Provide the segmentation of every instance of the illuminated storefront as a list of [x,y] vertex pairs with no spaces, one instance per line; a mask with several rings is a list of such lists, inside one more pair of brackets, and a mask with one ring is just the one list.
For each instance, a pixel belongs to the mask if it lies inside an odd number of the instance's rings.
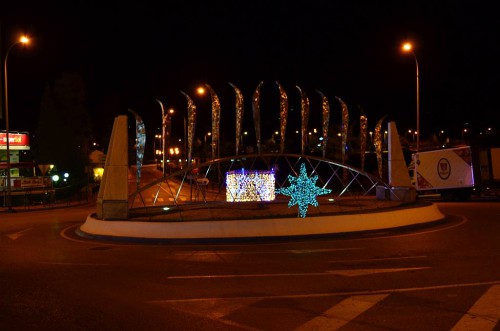
[[[30,155],[29,135],[25,132],[9,132],[9,143],[10,165],[11,184],[12,188],[18,188],[32,186],[34,182],[20,180],[19,177],[34,177],[34,164]],[[7,137],[5,132],[0,132],[0,171],[1,179],[0,190],[4,190],[6,186],[7,166]]]

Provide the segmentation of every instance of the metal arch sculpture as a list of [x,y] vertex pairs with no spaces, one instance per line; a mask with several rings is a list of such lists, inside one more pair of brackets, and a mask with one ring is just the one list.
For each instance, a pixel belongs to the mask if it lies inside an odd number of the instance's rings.
[[[170,205],[162,204],[171,209],[186,205],[193,207],[193,201],[202,208],[207,208],[207,212],[211,213],[209,204],[226,202],[226,193],[222,190],[214,190],[209,194],[204,191],[207,183],[213,183],[216,179],[220,168],[225,172],[242,169],[255,170],[268,170],[275,169],[276,183],[276,189],[283,188],[289,184],[288,175],[299,176],[301,164],[305,163],[308,168],[310,176],[318,176],[318,184],[322,189],[332,189],[332,195],[337,198],[345,196],[363,196],[374,195],[377,186],[383,186],[392,193],[392,188],[381,179],[359,169],[337,162],[319,157],[293,154],[266,153],[268,154],[253,154],[242,157],[237,156],[225,157],[189,167],[170,174],[145,185],[128,197],[132,208],[137,195],[147,190],[156,190],[156,192],[148,192],[148,196],[154,195],[151,207],[157,206],[160,191],[169,196],[162,201],[171,201]],[[198,178],[189,183],[194,169],[198,169]],[[346,183],[343,174],[346,172],[349,176]],[[195,198],[202,192],[201,199]],[[225,183],[219,183],[221,189]]]

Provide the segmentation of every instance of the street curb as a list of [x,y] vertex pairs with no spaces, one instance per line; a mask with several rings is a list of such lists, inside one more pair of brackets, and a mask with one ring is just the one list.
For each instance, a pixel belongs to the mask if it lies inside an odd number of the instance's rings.
[[89,206],[93,205],[95,203],[88,201],[81,201],[83,202],[68,203],[56,203],[49,205],[30,206],[28,207],[13,206],[10,212],[7,207],[0,207],[0,213],[22,213],[29,212],[46,211],[53,210],[70,208],[74,207]]
[[310,217],[304,219],[298,218],[280,218],[233,220],[192,221],[178,222],[151,222],[128,220],[114,220],[110,221],[96,219],[94,214],[90,214],[83,225],[78,230],[78,234],[87,238],[116,239],[122,238],[142,240],[203,240],[257,238],[269,238],[292,237],[325,235],[369,231],[403,227],[438,221],[444,219],[445,215],[441,213],[435,204],[426,204],[413,207],[395,208],[388,210],[370,212]]

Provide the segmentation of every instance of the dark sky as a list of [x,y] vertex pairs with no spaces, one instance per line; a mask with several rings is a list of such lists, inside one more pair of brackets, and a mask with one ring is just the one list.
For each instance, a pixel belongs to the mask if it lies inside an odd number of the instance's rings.
[[367,113],[371,130],[379,118],[386,115],[397,123],[400,132],[415,127],[415,63],[412,57],[400,52],[401,42],[407,39],[415,43],[421,82],[421,131],[425,134],[443,129],[458,135],[465,122],[478,131],[490,126],[500,129],[500,118],[498,106],[500,47],[499,26],[493,6],[469,1],[142,1],[130,4],[126,1],[102,3],[98,1],[27,1],[1,6],[2,50],[21,32],[26,32],[34,39],[30,47],[13,49],[9,56],[10,130],[35,131],[44,86],[65,71],[77,71],[87,82],[88,104],[97,133],[112,126],[112,119],[131,108],[141,115],[150,134],[160,126],[160,109],[155,98],[176,109],[178,118],[174,118],[174,134],[182,128],[182,113],[186,113],[186,101],[180,89],[191,95],[199,110],[199,130],[210,130],[210,100],[195,95],[195,88],[202,83],[209,83],[221,98],[223,129],[234,131],[234,92],[227,82],[232,82],[242,90],[245,98],[245,128],[251,130],[251,97],[259,81],[264,80],[262,109],[264,126],[273,131],[278,128],[278,90],[274,82],[278,79],[287,91],[296,118],[301,105],[296,84],[308,94],[311,101],[311,125],[318,125],[322,107],[316,90],[320,90],[328,97],[332,107],[332,122],[340,123],[340,108],[334,97],[340,96],[348,105],[353,122],[359,117],[358,105]]

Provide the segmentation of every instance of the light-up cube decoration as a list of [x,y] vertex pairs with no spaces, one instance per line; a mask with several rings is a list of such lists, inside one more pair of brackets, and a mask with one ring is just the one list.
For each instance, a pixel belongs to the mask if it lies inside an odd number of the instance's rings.
[[275,199],[275,176],[274,171],[250,171],[242,169],[228,172],[226,174],[226,201],[231,202],[258,201],[271,201]]

